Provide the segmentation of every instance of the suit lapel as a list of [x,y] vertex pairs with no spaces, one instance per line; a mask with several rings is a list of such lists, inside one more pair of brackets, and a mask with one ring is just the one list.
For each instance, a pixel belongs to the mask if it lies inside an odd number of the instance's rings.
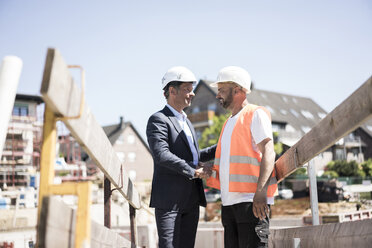
[[189,144],[186,135],[183,131],[183,130],[179,124],[178,120],[177,119],[172,112],[168,107],[163,108],[164,112],[168,117],[172,123],[175,128],[175,129],[179,134],[189,149],[190,153],[191,151],[191,147],[190,149]]

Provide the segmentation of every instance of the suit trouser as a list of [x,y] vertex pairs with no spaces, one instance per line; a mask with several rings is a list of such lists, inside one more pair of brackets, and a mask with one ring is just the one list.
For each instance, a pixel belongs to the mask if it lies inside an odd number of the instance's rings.
[[222,211],[221,215],[222,223],[224,227],[224,236],[225,248],[239,248],[262,247],[268,247],[269,225],[269,218],[261,220],[255,217],[253,213],[252,202],[244,202],[228,206],[222,206]]
[[158,233],[159,241],[159,248],[190,248],[194,247],[195,241],[196,232],[199,218],[199,206],[196,206],[188,210],[184,210],[174,211],[169,210],[155,209],[155,215]]

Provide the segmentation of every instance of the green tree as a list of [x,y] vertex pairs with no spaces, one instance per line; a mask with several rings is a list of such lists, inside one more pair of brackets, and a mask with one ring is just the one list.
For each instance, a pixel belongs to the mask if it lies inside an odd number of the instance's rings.
[[277,156],[280,156],[283,152],[283,144],[280,142],[278,142],[278,136],[279,136],[278,132],[273,132],[274,144],[274,150]]
[[330,171],[325,171],[322,175],[321,177],[326,178],[338,178],[339,176],[337,172],[329,170]]
[[300,168],[298,169],[291,174],[292,175],[294,176],[299,175],[307,175],[307,169],[305,168]]
[[228,113],[224,115],[214,116],[213,119],[213,125],[207,128],[203,131],[202,136],[199,141],[199,145],[200,149],[208,147],[217,143],[219,138],[220,133],[222,129],[223,125],[228,117],[232,114]]
[[368,160],[362,163],[361,165],[362,169],[364,172],[366,176],[372,176],[372,159],[368,159]]
[[335,161],[331,161],[326,167],[327,171],[333,171],[337,173],[340,177],[358,176],[362,176],[362,178],[365,174],[359,167],[358,163],[356,161],[352,161],[348,162],[345,160],[337,160]]

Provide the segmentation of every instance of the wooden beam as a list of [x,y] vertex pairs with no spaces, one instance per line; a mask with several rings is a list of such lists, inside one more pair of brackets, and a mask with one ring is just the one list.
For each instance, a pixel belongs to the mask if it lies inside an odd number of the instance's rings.
[[270,230],[269,243],[269,247],[293,247],[293,243],[294,239],[299,239],[300,247],[324,247],[328,248],[349,247],[370,247],[372,242],[372,219],[361,220],[339,223],[326,224],[317,226],[311,226],[292,228]]
[[351,95],[338,106],[305,135],[276,161],[277,180],[280,181],[305,164],[311,159],[330,147],[341,138],[358,127],[372,115],[372,76],[366,82]]
[[[77,141],[89,155],[104,174],[133,207],[139,209],[141,206],[139,193],[138,193],[125,170],[121,170],[122,165],[105,133],[94,117],[89,107],[84,103],[84,109],[80,119],[72,119],[63,121]],[[48,50],[41,89],[41,93],[45,102],[48,106],[57,116],[63,117],[78,116],[81,98],[79,88],[74,82],[66,64],[58,50],[50,48]]]
[[[38,226],[38,230],[37,234],[40,248],[47,247],[65,248],[73,246],[75,238],[75,231],[76,211],[65,204],[55,197],[44,197],[43,200],[41,212],[41,221]],[[91,220],[91,238],[90,240],[92,248],[97,247],[131,247],[131,242],[113,231]]]

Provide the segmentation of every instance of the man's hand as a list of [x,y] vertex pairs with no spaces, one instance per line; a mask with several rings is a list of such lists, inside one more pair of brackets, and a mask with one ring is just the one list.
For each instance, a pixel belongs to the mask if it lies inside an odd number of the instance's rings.
[[210,177],[212,173],[212,167],[209,167],[204,164],[204,163],[199,162],[197,169],[195,171],[195,177],[203,179],[206,179]]
[[266,189],[262,191],[256,192],[253,199],[253,212],[256,218],[258,218],[261,220],[265,218],[269,215],[269,209],[267,203]]

